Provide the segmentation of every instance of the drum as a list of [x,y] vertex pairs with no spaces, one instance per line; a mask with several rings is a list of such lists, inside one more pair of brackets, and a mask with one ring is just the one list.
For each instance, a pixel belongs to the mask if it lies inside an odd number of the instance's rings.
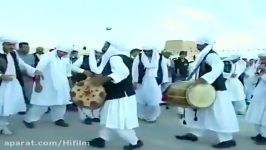
[[88,108],[93,110],[94,109],[100,108],[104,103],[105,97],[106,97],[106,93],[104,87],[102,86],[95,87],[95,86],[91,84],[90,77],[89,77],[84,80],[76,83],[72,89],[70,94],[74,103],[78,105],[80,107]]
[[166,94],[167,98],[167,102],[169,105],[176,106],[186,107],[193,108],[206,108],[212,105],[216,97],[216,92],[213,86],[209,84],[197,84],[193,86],[191,85],[195,82],[191,81],[183,81],[181,82],[174,83],[167,89]]

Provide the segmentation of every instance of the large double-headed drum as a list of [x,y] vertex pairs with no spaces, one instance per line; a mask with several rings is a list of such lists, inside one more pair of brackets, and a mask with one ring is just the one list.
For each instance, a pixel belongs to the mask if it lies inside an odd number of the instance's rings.
[[101,107],[104,103],[106,95],[106,94],[105,90],[103,86],[94,86],[91,82],[90,77],[88,77],[88,78],[75,84],[71,91],[71,96],[74,103],[81,107],[92,109],[96,109]]
[[195,108],[206,108],[212,105],[216,97],[216,92],[213,86],[209,84],[192,84],[195,82],[191,81],[181,81],[183,82],[179,82],[171,84],[166,91],[167,101],[168,104],[174,106],[186,107]]

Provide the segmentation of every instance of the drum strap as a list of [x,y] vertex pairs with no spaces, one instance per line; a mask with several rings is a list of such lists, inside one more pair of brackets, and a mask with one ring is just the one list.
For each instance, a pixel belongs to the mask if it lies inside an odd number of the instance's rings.
[[204,62],[205,61],[209,53],[205,56],[204,57],[200,63],[199,63],[197,67],[196,65],[196,67],[192,72],[187,78],[186,80],[188,81],[188,80],[192,79],[193,75],[197,72],[200,67],[203,61]]
[[[197,109],[193,109],[194,113],[194,121],[198,121],[197,112],[198,112]],[[184,116],[183,124],[186,125],[187,124],[186,120],[185,116],[186,118],[186,109],[184,107],[184,114],[183,112]]]

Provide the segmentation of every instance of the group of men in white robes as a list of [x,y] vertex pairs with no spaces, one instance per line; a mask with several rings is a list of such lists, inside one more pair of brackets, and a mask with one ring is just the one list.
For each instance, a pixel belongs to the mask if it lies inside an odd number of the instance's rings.
[[[103,47],[91,50],[89,56],[85,55],[81,57],[72,65],[69,60],[69,54],[72,50],[72,46],[58,45],[55,50],[41,56],[36,69],[26,64],[17,54],[14,47],[17,42],[10,38],[4,37],[0,39],[1,44],[0,51],[0,130],[2,134],[8,135],[12,134],[8,127],[7,117],[22,111],[26,111],[26,106],[24,100],[22,89],[23,85],[21,71],[22,69],[29,75],[35,78],[30,102],[31,106],[23,121],[26,127],[31,128],[35,128],[35,122],[41,119],[42,115],[50,108],[52,121],[58,126],[65,127],[69,126],[64,119],[66,111],[66,105],[71,103],[69,80],[72,71],[84,74],[84,78],[90,76],[94,86],[103,85],[107,94],[105,102],[101,110],[92,110],[83,108],[79,108],[80,117],[84,122],[86,119],[90,122],[100,122],[102,128],[99,133],[99,137],[88,141],[88,144],[93,147],[104,148],[108,140],[109,142],[111,132],[115,132],[130,144],[123,147],[124,150],[131,150],[139,148],[143,146],[143,142],[137,137],[134,129],[139,127],[138,118],[146,122],[153,123],[157,120],[160,114],[160,105],[162,97],[161,86],[169,82],[166,59],[153,47],[144,46],[142,52],[136,56],[133,62],[129,56],[128,48],[122,43],[110,41],[106,41]],[[218,55],[213,49],[213,44],[208,38],[202,38],[197,41],[197,48],[200,52],[192,66],[193,79],[197,85],[199,83],[210,84],[216,89],[216,99],[213,105],[208,108],[200,109],[184,108],[183,125],[190,128],[189,133],[184,135],[178,135],[175,137],[179,140],[197,141],[206,131],[212,131],[217,135],[219,142],[212,147],[217,148],[228,148],[236,146],[236,142],[233,138],[233,134],[239,131],[238,122],[232,101],[236,101],[241,102],[236,104],[236,111],[244,111],[248,108],[242,102],[245,102],[245,90],[238,78],[245,70],[246,75],[245,82],[249,82],[249,76],[256,79],[252,80],[254,92],[250,92],[251,103],[248,109],[246,119],[250,122],[256,125],[258,133],[256,136],[251,138],[257,144],[266,145],[266,103],[265,99],[266,79],[266,54],[260,55],[260,64],[253,68],[246,69],[246,64],[240,60],[240,56],[232,56],[223,61],[231,62],[231,70],[226,75],[224,72],[224,63]],[[257,74],[252,74],[256,70]],[[253,85],[256,80],[255,86]]]
[[265,101],[266,95],[266,53],[261,53],[263,54],[259,54],[259,58],[260,58],[256,72],[257,83],[256,83],[254,91],[252,92],[252,96],[251,100],[246,116],[246,120],[251,123],[255,125],[257,130],[257,135],[250,138],[256,143],[254,144],[262,145],[266,145],[266,99]]

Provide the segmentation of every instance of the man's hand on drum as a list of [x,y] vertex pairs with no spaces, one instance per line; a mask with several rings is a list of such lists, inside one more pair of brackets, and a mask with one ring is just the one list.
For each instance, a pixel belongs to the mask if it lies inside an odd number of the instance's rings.
[[82,73],[84,74],[88,77],[92,77],[93,75],[93,73],[89,71],[86,70]]
[[202,84],[207,84],[207,81],[205,79],[201,78],[200,78],[196,80],[195,81],[193,84],[193,85]]
[[106,76],[100,75],[95,75],[95,76],[91,78],[91,83],[95,86],[100,86],[104,84],[104,83],[113,80],[111,78]]
[[135,82],[133,84],[134,89],[136,90],[138,88],[138,84],[139,83]]
[[236,74],[232,74],[231,77],[234,78],[238,75]]

